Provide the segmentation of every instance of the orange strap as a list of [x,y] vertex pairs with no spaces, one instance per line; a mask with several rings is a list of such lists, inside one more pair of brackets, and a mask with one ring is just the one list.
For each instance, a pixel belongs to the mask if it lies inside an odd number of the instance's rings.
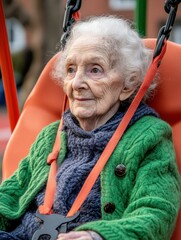
[[[60,137],[60,133],[62,129],[63,123],[63,119],[62,119],[59,126],[56,137],[52,152],[49,155],[47,161],[48,164],[51,164],[49,175],[48,179],[47,184],[45,195],[44,202],[43,204],[39,206],[39,212],[42,214],[51,214],[52,212],[52,207],[54,200],[56,189],[56,182],[57,164],[57,160],[58,156],[61,146]],[[80,20],[81,16],[79,11],[76,12],[72,14],[72,16],[76,21]],[[67,96],[65,96],[63,104],[62,112],[64,112],[66,108],[68,100],[67,101]]]
[[81,19],[81,15],[80,11],[78,11],[74,13],[73,12],[72,17],[77,21]]
[[[73,216],[81,207],[95,183],[103,168],[107,162],[111,155],[121,138],[129,123],[141,101],[143,97],[150,85],[155,76],[155,75],[166,50],[166,41],[160,55],[153,59],[152,63],[149,68],[144,80],[139,90],[131,104],[122,120],[107,145],[96,164],[95,165],[84,183],[81,189],[70,210],[67,215],[67,217]],[[44,205],[44,207],[39,208],[41,214],[47,214],[51,213],[55,193],[56,189],[56,171],[54,165],[56,161],[52,161],[51,167],[52,169],[50,172],[46,191],[46,195]],[[60,147],[59,138],[57,138],[54,146],[55,150],[55,154]],[[53,184],[54,187],[52,187],[52,182]],[[59,130],[58,133],[59,136]]]
[[19,110],[17,94],[13,69],[9,46],[7,33],[6,29],[5,20],[2,3],[2,1],[0,1],[0,66],[2,74],[2,78],[5,92],[6,102],[9,118],[10,123],[11,131],[13,131],[15,127],[19,117]]
[[[54,200],[56,189],[56,182],[57,164],[57,160],[61,146],[60,137],[60,133],[62,129],[63,123],[63,119],[62,119],[59,126],[56,137],[52,152],[49,155],[47,159],[47,163],[51,165],[49,174],[47,184],[45,195],[44,202],[43,204],[39,206],[39,212],[42,214],[51,214],[52,212],[52,207]],[[63,104],[63,112],[65,111],[67,103],[67,96],[65,96]]]
[[60,142],[60,133],[62,125],[62,120],[59,128],[60,129],[58,129],[55,142],[52,153],[49,154],[47,161],[48,164],[51,164],[47,185],[44,201],[43,205],[40,205],[39,208],[39,212],[43,214],[51,214],[52,212],[52,203],[53,205],[56,189],[56,176],[55,178],[57,171],[57,160],[59,152]]

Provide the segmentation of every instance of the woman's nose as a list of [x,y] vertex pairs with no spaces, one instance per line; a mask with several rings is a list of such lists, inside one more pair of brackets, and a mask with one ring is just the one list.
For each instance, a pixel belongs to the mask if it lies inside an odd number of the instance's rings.
[[85,81],[84,77],[85,78],[83,73],[79,71],[77,71],[72,81],[72,88],[76,90],[83,88],[85,88],[86,85],[84,79]]

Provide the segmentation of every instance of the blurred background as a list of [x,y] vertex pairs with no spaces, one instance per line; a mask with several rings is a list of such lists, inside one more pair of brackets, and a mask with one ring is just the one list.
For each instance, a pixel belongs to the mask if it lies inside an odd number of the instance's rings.
[[[62,25],[66,1],[67,0],[3,0],[3,6],[6,19],[6,24],[10,48],[12,57],[17,89],[20,109],[22,109],[24,103],[36,82],[43,68],[47,62],[57,51],[62,32]],[[82,18],[92,15],[106,15],[113,14],[136,22],[136,14],[140,14],[136,10],[136,4],[140,1],[133,0],[82,0],[81,15]],[[164,10],[164,0],[143,0],[146,4],[146,19],[143,21],[146,27],[146,31],[139,33],[143,37],[154,38],[156,37],[161,26],[165,24],[165,21],[168,16]],[[6,145],[11,134],[9,124],[2,81],[1,70],[0,73],[0,167]],[[181,10],[178,8],[177,17],[170,39],[175,42],[181,43]],[[145,9],[141,9],[141,11],[145,11]]]

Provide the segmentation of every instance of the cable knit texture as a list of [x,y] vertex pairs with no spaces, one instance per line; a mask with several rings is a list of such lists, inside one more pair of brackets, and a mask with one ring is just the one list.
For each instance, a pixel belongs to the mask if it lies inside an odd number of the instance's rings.
[[[179,176],[175,161],[173,146],[171,140],[171,131],[169,126],[163,121],[152,116],[147,116],[140,119],[127,130],[105,167],[101,174],[101,214],[98,213],[96,220],[101,216],[101,220],[93,221],[82,225],[76,230],[91,230],[99,233],[105,239],[155,239],[169,239],[173,230],[176,217],[178,211],[180,198],[179,193]],[[50,125],[42,131],[32,147],[29,156],[21,162],[19,170],[9,179],[2,184],[0,190],[0,227],[2,230],[11,231],[11,225],[15,226],[14,220],[20,218],[31,205],[32,209],[36,207],[32,201],[44,186],[49,172],[49,167],[46,163],[46,158],[52,148],[58,126],[58,122]],[[65,159],[70,158],[70,155],[66,155],[66,147],[67,141],[65,131],[62,134],[62,148],[59,157],[59,164]],[[125,165],[127,170],[125,176],[121,178],[116,176],[114,172],[115,167],[120,163]],[[111,214],[104,211],[105,204],[110,202],[115,204],[115,210]],[[58,205],[61,199],[59,190],[55,199],[54,210],[59,211]],[[68,204],[61,207],[60,211],[65,212],[68,210],[74,197],[72,197]],[[60,181],[59,175],[64,174],[59,171],[57,177],[57,181]],[[66,159],[62,165],[66,166]],[[73,175],[72,182],[75,180]],[[37,195],[41,198],[42,194]],[[63,195],[62,199],[67,197]]]

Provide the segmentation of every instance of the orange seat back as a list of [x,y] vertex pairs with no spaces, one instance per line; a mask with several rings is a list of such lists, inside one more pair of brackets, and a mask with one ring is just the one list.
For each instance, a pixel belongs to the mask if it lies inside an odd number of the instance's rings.
[[[4,156],[3,163],[3,179],[5,179],[11,175],[17,167],[20,160],[26,156],[31,145],[42,128],[48,124],[56,120],[61,118],[63,101],[65,95],[61,87],[57,85],[57,83],[51,79],[51,75],[57,56],[56,54],[48,63],[41,74],[37,83],[26,102],[16,127],[7,146]],[[179,169],[181,173],[181,79],[181,69],[179,60],[181,55],[181,46],[177,44],[168,41],[167,46],[167,50],[159,70],[160,79],[158,89],[153,99],[148,103],[159,112],[160,116],[172,126],[173,132],[173,138]],[[180,240],[181,238],[181,219],[181,212],[177,222],[177,226],[173,235],[172,240]],[[150,48],[154,48],[156,41],[155,39],[145,39],[145,44]]]
[[[154,97],[149,103],[149,105],[156,109],[160,116],[172,126],[173,134],[173,138],[176,154],[177,162],[180,173],[181,173],[181,69],[180,65],[181,55],[181,45],[176,44],[172,42],[168,41],[167,44],[167,48],[166,53],[162,61],[161,65],[159,69],[159,83],[158,88]],[[175,231],[173,232],[172,240],[181,240],[181,210],[180,210]],[[145,39],[146,46],[153,49],[156,43],[155,39]]]
[[9,177],[17,168],[20,160],[24,158],[28,154],[30,147],[34,141],[38,134],[44,126],[61,118],[63,103],[65,95],[62,88],[51,78],[52,70],[58,55],[55,55],[47,64],[41,74],[34,88],[29,96],[26,101],[23,109],[17,124],[14,130],[5,150],[3,161],[2,170],[2,176],[3,180]]

